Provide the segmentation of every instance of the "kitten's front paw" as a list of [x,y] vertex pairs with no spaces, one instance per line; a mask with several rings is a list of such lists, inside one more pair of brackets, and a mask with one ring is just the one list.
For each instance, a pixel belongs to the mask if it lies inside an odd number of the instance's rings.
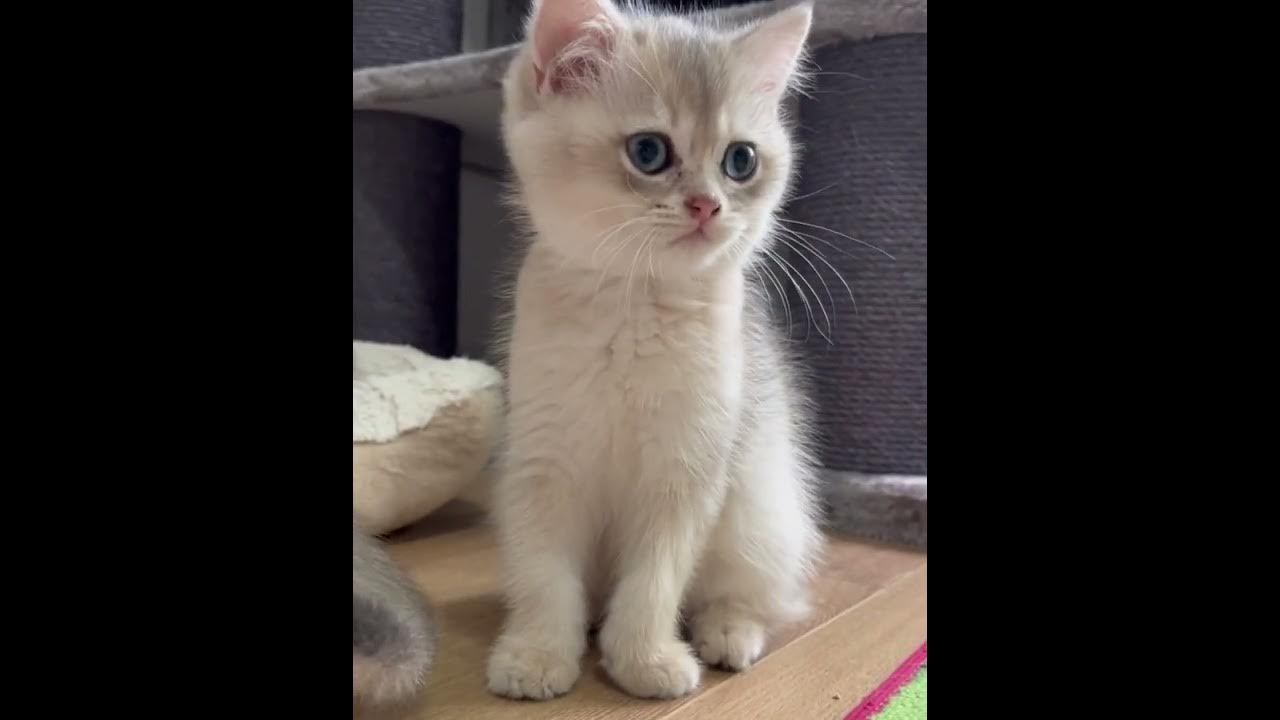
[[698,687],[701,675],[701,668],[685,643],[673,642],[659,647],[655,652],[639,653],[640,658],[636,658],[632,652],[627,659],[612,658],[606,654],[602,664],[616,683],[627,692],[638,697],[667,699],[680,697],[689,693]]
[[549,699],[566,693],[573,685],[580,673],[578,658],[539,648],[520,641],[502,637],[490,657],[488,668],[488,688],[495,694],[515,699],[529,699],[538,700]]
[[763,652],[765,641],[765,630],[761,624],[744,614],[723,607],[712,607],[697,615],[690,626],[693,643],[703,661],[709,665],[736,671],[744,670],[757,660]]

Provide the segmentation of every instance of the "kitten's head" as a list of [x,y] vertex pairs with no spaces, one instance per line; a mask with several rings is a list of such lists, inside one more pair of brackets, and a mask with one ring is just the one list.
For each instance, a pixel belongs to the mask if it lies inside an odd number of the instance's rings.
[[780,105],[794,79],[811,19],[811,6],[798,5],[748,27],[717,27],[704,20],[619,11],[609,0],[540,0],[528,24],[527,41],[506,76],[503,136],[519,182],[521,198],[542,242],[552,244],[561,255],[607,273],[624,274],[639,261],[658,264],[662,272],[696,273],[745,257],[761,246],[790,180],[793,150]]

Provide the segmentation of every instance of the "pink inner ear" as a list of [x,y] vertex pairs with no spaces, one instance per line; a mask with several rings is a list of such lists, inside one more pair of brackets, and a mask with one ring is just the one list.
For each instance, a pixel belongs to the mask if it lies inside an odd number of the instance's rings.
[[[599,69],[592,60],[584,57],[574,57],[557,63],[551,77],[545,78],[548,88],[554,93],[559,93],[570,89],[573,85],[598,76]],[[540,86],[544,79],[539,79]]]
[[[607,55],[611,48],[611,36],[617,18],[607,0],[543,0],[533,21],[532,34],[535,76],[539,91],[561,92],[576,81],[588,79],[597,73],[596,63]],[[557,57],[571,45],[583,41],[589,50],[566,60],[557,61]]]
[[[535,26],[534,40],[536,64],[540,67],[545,69],[555,57],[565,48],[584,34],[586,29],[582,22],[571,18],[553,17]],[[538,20],[543,20],[541,15]]]
[[798,6],[779,13],[767,19],[740,39],[740,46],[743,56],[749,59],[749,67],[755,69],[758,91],[768,94],[777,94],[784,90],[796,67],[806,39],[811,21],[811,10],[806,6]]

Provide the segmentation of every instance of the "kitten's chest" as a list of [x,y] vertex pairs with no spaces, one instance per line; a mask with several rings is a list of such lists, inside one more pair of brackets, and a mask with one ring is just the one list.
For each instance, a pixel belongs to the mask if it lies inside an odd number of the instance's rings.
[[512,397],[536,391],[541,405],[553,393],[556,404],[580,417],[596,419],[604,412],[642,418],[658,408],[668,413],[691,412],[710,404],[729,410],[742,388],[742,307],[740,286],[729,278],[719,285],[706,285],[699,291],[635,290],[635,294],[623,292],[622,286],[597,286],[594,272],[583,280],[550,271],[544,262],[529,262],[523,271],[517,294],[516,323],[512,346]]
[[599,352],[602,363],[599,384],[633,410],[714,399],[721,401],[735,393],[740,372],[738,344],[729,327],[725,328],[713,312],[675,312],[652,306],[634,309],[632,313],[614,319],[608,332],[601,334]]
[[610,372],[618,381],[653,385],[655,389],[668,385],[673,380],[682,377],[692,381],[703,376],[713,375],[715,369],[721,362],[722,349],[713,331],[702,318],[668,318],[650,308],[645,308],[618,322],[609,335],[606,350]]
[[741,351],[734,327],[727,327],[722,317],[712,310],[676,312],[652,306],[614,312],[598,307],[587,307],[542,309],[518,319],[520,341],[513,346],[513,352],[524,347],[520,364],[533,369],[527,374],[540,377],[563,394],[561,400],[618,406],[618,410],[637,410],[676,403],[686,398],[727,398],[739,392],[741,372]]

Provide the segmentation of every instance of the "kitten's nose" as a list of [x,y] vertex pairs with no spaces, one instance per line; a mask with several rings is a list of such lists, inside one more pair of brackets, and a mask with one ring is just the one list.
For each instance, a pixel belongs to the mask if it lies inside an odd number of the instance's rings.
[[693,195],[686,199],[685,204],[689,211],[691,217],[697,220],[700,225],[706,223],[708,219],[718,213],[720,209],[720,203],[712,197],[705,195]]

